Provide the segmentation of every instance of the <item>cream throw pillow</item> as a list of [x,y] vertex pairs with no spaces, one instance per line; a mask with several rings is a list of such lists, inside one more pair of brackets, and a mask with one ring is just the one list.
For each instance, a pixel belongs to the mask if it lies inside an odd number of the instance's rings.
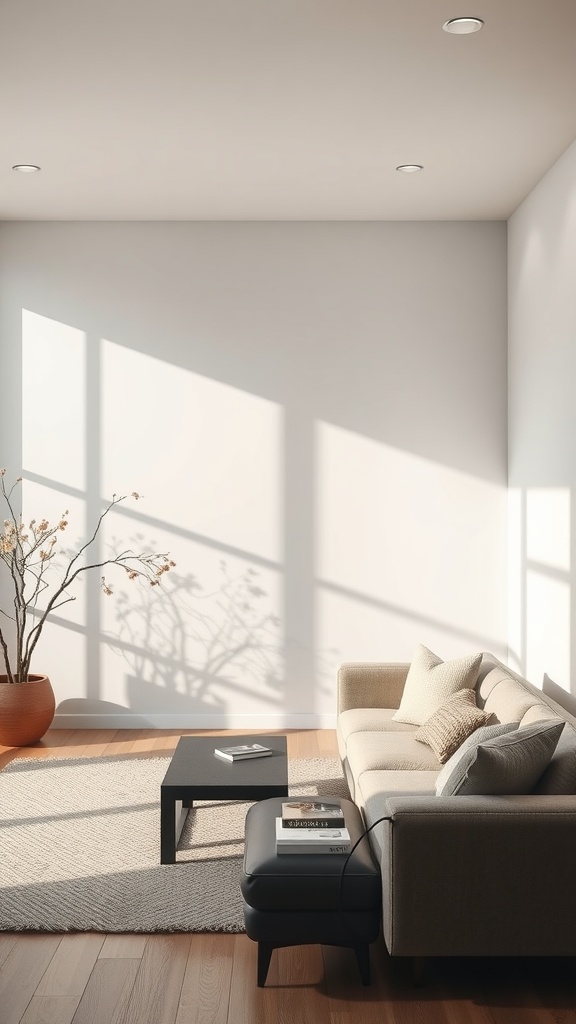
[[476,729],[487,724],[492,716],[490,712],[483,711],[476,706],[476,693],[474,689],[465,688],[458,691],[443,704],[414,734],[414,739],[429,745],[441,763],[445,763],[460,746]]
[[465,688],[473,688],[476,684],[482,658],[482,653],[451,661],[444,662],[424,646],[419,644],[410,666],[408,673],[399,708],[392,717],[394,721],[421,726],[450,697],[459,690]]

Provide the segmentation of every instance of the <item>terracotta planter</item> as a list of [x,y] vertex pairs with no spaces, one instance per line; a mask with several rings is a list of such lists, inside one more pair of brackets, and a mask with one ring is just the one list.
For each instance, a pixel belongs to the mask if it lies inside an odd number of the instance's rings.
[[0,744],[6,746],[26,746],[36,742],[45,734],[52,722],[55,710],[55,700],[49,677],[40,675],[30,675],[27,682],[10,684],[6,675],[0,674]]

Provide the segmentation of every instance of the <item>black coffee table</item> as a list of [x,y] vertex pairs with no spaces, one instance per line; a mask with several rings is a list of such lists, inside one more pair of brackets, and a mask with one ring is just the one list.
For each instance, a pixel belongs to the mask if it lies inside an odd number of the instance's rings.
[[[195,800],[249,800],[258,801],[272,796],[288,796],[287,757],[287,742],[285,736],[233,736],[229,737],[201,736],[181,737],[161,785],[161,864],[172,864],[176,862],[176,847],[189,810]],[[258,742],[274,750],[271,756],[228,762],[214,755],[214,747],[253,743]]]

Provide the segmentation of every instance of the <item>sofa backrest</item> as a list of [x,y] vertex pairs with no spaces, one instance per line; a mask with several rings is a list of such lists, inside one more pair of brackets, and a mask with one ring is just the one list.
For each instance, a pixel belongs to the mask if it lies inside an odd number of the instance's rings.
[[537,721],[562,719],[566,723],[550,764],[537,785],[534,792],[542,794],[576,794],[576,719],[560,705],[521,677],[496,660],[494,656],[485,654],[481,666],[477,688],[479,706],[493,713],[500,722],[505,723],[517,721],[521,726],[531,724]]
[[503,668],[493,667],[479,680],[477,689],[478,703],[485,711],[490,712],[502,723],[518,722],[522,725],[528,725],[540,720],[557,719],[562,717],[542,699],[524,684],[513,677]]

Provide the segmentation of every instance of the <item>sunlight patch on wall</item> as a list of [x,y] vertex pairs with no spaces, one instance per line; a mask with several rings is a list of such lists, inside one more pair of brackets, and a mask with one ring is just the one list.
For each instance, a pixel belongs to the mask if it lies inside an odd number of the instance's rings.
[[532,488],[526,490],[526,622],[525,626],[526,644],[526,672],[530,679],[540,686],[545,672],[559,686],[570,691],[570,609],[571,605],[570,586],[570,492],[568,488]]
[[25,470],[77,489],[85,488],[86,334],[78,329],[24,309],[22,315],[22,437],[23,465]]
[[223,544],[278,562],[282,561],[282,463],[283,423],[281,407],[272,402],[106,340],[103,344],[102,468],[104,493],[138,490],[145,494],[147,514]]
[[568,581],[562,581],[548,577],[545,573],[529,569],[526,574],[526,676],[538,686],[542,686],[545,672],[559,686],[570,692],[570,586]]
[[283,414],[278,404],[105,340],[102,344],[101,423],[102,493],[139,491],[144,497],[133,506],[129,501],[107,518],[103,533],[104,547],[122,544],[134,549],[169,552],[177,567],[162,578],[162,587],[140,586],[115,573],[114,596],[102,604],[103,628],[101,697],[127,705],[133,712],[162,714],[167,711],[201,715],[245,713],[281,707],[284,695],[282,472]]
[[[146,715],[186,712],[191,714],[273,712],[284,707],[283,552],[283,413],[277,404],[112,343],[95,341],[88,354],[85,333],[26,311],[23,315],[23,428],[24,464],[23,505],[25,517],[58,521],[67,509],[68,529],[58,536],[60,546],[76,552],[111,497],[139,491],[144,499],[130,506],[130,499],[106,517],[90,559],[97,561],[128,547],[137,552],[169,551],[177,566],[157,588],[130,582],[116,566],[83,575],[71,593],[77,599],[55,610],[53,621],[45,625],[34,666],[53,675],[57,701],[85,696]],[[114,595],[108,599],[98,589],[102,572],[113,586]],[[86,379],[89,354],[90,380]]]
[[526,556],[529,562],[538,562],[552,569],[570,571],[570,491],[566,488],[532,488],[526,491]]
[[316,520],[318,636],[319,646],[339,648],[341,659],[362,660],[409,660],[418,641],[433,646],[444,659],[484,648],[498,653],[504,651],[506,604],[506,489],[321,421],[316,430],[317,476]]
[[508,495],[508,606],[508,637],[509,653],[508,662],[512,668],[521,673],[525,671],[524,658],[524,620],[525,616],[524,577],[524,543],[525,526],[523,510],[523,493],[520,488],[509,488]]
[[[417,643],[422,642],[444,659],[478,650],[480,645],[472,639],[464,641],[443,626],[411,614],[409,609],[399,609],[388,607],[385,601],[366,602],[357,594],[348,595],[332,592],[329,586],[321,582],[317,591],[316,611],[318,635],[326,640],[326,649],[318,659],[323,665],[330,659],[328,679],[333,680],[341,663],[345,661],[410,661]],[[322,701],[318,696],[318,706],[326,713],[333,709],[333,693],[330,689],[329,699]]]

